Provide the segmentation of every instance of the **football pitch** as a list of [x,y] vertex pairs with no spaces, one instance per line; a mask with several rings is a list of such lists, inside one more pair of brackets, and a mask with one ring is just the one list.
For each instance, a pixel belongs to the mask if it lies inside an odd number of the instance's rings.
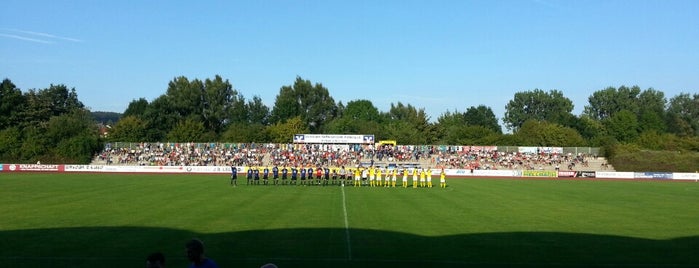
[[167,267],[187,267],[183,244],[195,237],[204,241],[207,255],[223,267],[257,267],[272,262],[281,267],[668,267],[699,267],[699,183],[685,182],[578,180],[466,179],[450,179],[447,188],[401,188],[333,186],[248,186],[240,178],[237,187],[231,187],[227,175],[58,174],[54,173],[17,174],[1,173],[0,178],[0,262],[2,267],[144,267],[146,255],[158,251],[165,253]]

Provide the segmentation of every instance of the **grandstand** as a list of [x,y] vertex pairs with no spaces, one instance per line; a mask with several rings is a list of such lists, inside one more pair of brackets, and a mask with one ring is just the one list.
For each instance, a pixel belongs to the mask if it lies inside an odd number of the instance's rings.
[[274,144],[214,143],[126,143],[119,142],[107,144],[103,151],[94,157],[92,165],[137,165],[160,166],[227,166],[231,165],[246,166],[300,166],[365,166],[372,165],[385,167],[402,165],[467,169],[554,170],[601,171],[615,171],[605,158],[598,156],[599,149],[588,147],[527,147],[505,146],[455,146],[433,145],[408,145],[354,144],[350,145],[324,144]]

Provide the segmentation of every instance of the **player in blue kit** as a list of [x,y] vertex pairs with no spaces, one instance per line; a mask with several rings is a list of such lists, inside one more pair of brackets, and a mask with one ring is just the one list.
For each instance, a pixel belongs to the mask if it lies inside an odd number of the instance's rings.
[[324,167],[323,172],[324,170],[323,186],[327,186],[329,184],[330,176],[330,171],[329,167]]
[[234,186],[234,187],[237,186],[237,167],[235,165],[231,165],[231,179],[230,184]]
[[287,184],[288,174],[288,167],[284,166],[282,169],[282,185],[286,185]]
[[278,185],[279,183],[279,168],[276,166],[275,165],[272,169],[273,179],[274,181],[274,185]]
[[253,171],[252,167],[248,166],[247,169],[247,185],[250,185],[252,183],[253,179]]
[[255,185],[259,185],[260,177],[260,171],[258,167],[255,167],[253,171],[254,183]]
[[301,185],[305,185],[306,183],[306,169],[302,167],[300,167],[300,177]]
[[268,167],[266,165],[263,170],[263,183],[264,185],[268,185],[269,173],[270,171]]
[[294,185],[298,184],[297,183],[298,169],[296,167],[292,167],[291,170],[291,182]]

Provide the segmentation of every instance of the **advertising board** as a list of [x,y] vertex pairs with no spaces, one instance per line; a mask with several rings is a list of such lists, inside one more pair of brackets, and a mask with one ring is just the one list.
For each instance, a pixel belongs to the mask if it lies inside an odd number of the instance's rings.
[[634,172],[615,172],[601,171],[597,171],[596,173],[596,177],[598,178],[619,179],[634,179]]
[[510,170],[474,170],[473,176],[493,177],[514,177],[514,171]]
[[575,177],[577,176],[577,172],[575,171],[558,171],[558,177]]
[[293,142],[296,143],[324,144],[374,144],[374,135],[344,135],[322,134],[295,134],[293,138]]
[[42,164],[7,164],[4,171],[15,172],[64,172],[64,165]]
[[558,173],[554,170],[523,170],[522,172],[522,176],[525,177],[557,177]]
[[65,165],[65,171],[68,172],[99,172],[103,170],[105,166],[103,165]]
[[637,179],[671,179],[673,178],[672,173],[662,172],[634,172],[634,178]]
[[676,180],[690,180],[699,181],[699,173],[673,173],[673,179]]
[[596,172],[594,171],[576,171],[576,177],[581,178],[596,178]]

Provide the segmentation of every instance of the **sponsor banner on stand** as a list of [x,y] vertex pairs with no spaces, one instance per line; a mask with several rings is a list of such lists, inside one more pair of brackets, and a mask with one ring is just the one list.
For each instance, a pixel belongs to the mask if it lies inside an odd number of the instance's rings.
[[68,172],[100,172],[104,169],[105,165],[65,165],[65,171]]
[[296,143],[324,144],[375,144],[374,135],[348,135],[326,134],[295,134],[293,138],[293,142]]
[[[474,174],[468,169],[445,169],[445,172],[447,176],[473,176]],[[475,170],[474,171],[475,173]]]
[[[211,173],[222,174],[231,173],[231,167],[227,166],[189,166],[185,167],[184,172],[189,173]],[[244,173],[244,171],[247,171],[242,167],[237,167],[238,174],[239,173]],[[271,172],[271,167],[270,169],[270,174]]]
[[493,177],[514,177],[515,173],[511,170],[474,170],[474,176]]
[[0,164],[0,172],[2,172],[4,168],[4,165],[2,164]]
[[620,179],[634,179],[634,172],[615,172],[601,171],[597,171],[596,174],[596,178]]
[[597,174],[593,171],[558,171],[558,177],[564,177],[583,178],[595,178]]
[[596,172],[594,171],[576,171],[576,177],[581,178],[596,178]]
[[558,177],[577,177],[577,172],[575,171],[558,171]]
[[662,172],[635,172],[634,174],[634,178],[639,179],[671,179],[673,178],[672,173]]
[[16,172],[64,172],[64,165],[39,164],[7,164],[5,171]]
[[699,173],[673,173],[673,179],[676,180],[691,180],[698,181],[699,179]]
[[[93,172],[116,173],[189,173],[212,174],[228,174],[232,171],[230,166],[131,166],[109,165],[65,165],[65,172]],[[244,173],[246,168],[241,166],[237,167],[238,173]]]
[[558,173],[554,170],[523,170],[522,172],[522,176],[525,177],[557,177]]
[[[473,176],[474,177],[514,177],[516,173],[512,170],[475,170],[471,171],[470,169],[445,169],[446,176],[464,177],[468,176],[469,177]],[[437,173],[433,172],[433,175],[438,175],[439,171],[435,172]]]

